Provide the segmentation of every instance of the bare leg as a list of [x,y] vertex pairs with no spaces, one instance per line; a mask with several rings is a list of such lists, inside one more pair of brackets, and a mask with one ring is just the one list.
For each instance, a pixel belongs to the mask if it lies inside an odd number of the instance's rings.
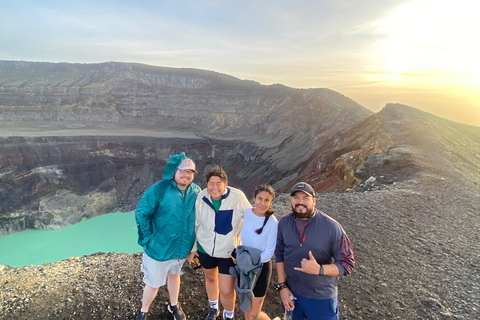
[[209,300],[212,301],[218,300],[219,294],[218,270],[218,268],[208,269],[204,269],[203,267],[203,271],[205,276],[205,283],[207,294]]
[[245,320],[270,320],[270,318],[265,313],[261,311],[264,301],[265,297],[259,297],[257,298],[253,298],[251,301],[251,307],[249,311],[245,312]]
[[220,300],[222,304],[224,309],[228,311],[233,311],[235,307],[235,298],[236,296],[234,288],[235,288],[235,279],[233,276],[224,274],[219,274],[218,279],[220,295]]
[[177,305],[180,287],[180,274],[172,274],[168,273],[167,278],[167,287],[169,295],[170,300],[170,304],[173,306]]
[[147,313],[151,304],[155,298],[157,294],[158,290],[158,288],[154,288],[150,286],[145,284],[145,286],[143,292],[142,303],[141,312],[143,312]]

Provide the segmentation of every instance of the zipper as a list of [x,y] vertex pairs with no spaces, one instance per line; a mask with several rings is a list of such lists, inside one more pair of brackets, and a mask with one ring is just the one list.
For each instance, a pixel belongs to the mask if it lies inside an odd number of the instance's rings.
[[212,251],[211,257],[212,256],[213,258],[215,249],[216,243],[216,237],[217,233],[215,233],[214,241]]
[[[306,231],[308,227],[310,224],[310,222],[308,222],[303,228],[303,236],[304,237],[300,238],[300,233],[299,235],[300,247],[303,247],[303,243],[305,242],[306,238]],[[297,231],[298,233],[298,230],[296,227]]]

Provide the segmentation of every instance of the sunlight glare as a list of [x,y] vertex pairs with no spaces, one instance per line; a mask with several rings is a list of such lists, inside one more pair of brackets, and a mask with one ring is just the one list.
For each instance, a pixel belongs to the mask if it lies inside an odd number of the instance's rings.
[[480,19],[476,16],[480,10],[480,1],[468,0],[453,1],[449,0],[418,0],[405,3],[386,18],[378,22],[378,27],[381,33],[385,35],[386,39],[382,40],[380,53],[381,67],[387,74],[394,73],[414,72],[443,73],[460,73],[472,76],[480,76],[480,47],[478,43],[476,34],[480,27]]

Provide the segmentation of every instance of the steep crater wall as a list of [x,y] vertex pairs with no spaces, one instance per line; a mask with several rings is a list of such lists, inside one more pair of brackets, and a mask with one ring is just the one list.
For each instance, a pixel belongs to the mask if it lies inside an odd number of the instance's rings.
[[[171,154],[185,150],[202,170],[214,164],[222,165],[229,175],[230,184],[243,189],[248,195],[255,184],[270,183],[279,191],[285,191],[293,181],[309,174],[316,175],[317,171],[301,172],[318,148],[327,144],[329,149],[335,148],[332,137],[369,117],[373,113],[350,99],[329,89],[294,89],[279,85],[264,86],[252,81],[240,80],[230,76],[204,70],[164,68],[131,63],[65,64],[0,61],[0,157],[0,212],[4,233],[30,228],[49,228],[60,227],[100,213],[133,209],[143,191],[160,177],[165,162]],[[203,170],[197,181],[203,182]],[[174,133],[165,138],[164,132]]]
[[28,228],[45,229],[57,229],[103,213],[134,210],[143,192],[156,181],[160,180],[164,166],[170,155],[184,151],[196,161],[198,173],[195,182],[204,188],[206,170],[217,164],[223,166],[228,173],[230,185],[241,188],[249,194],[255,184],[262,183],[272,183],[285,175],[284,171],[276,168],[275,164],[261,159],[266,150],[249,143],[207,140],[200,138],[165,138],[110,136],[74,136],[72,137],[12,137],[0,139],[0,219],[0,234],[6,234]]

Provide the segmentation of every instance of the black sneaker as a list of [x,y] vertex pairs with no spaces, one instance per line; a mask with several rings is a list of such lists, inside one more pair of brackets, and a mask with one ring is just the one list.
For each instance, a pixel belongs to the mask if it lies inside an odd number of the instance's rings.
[[146,320],[147,318],[147,314],[146,312],[142,312],[140,310],[135,319],[136,320]]
[[219,314],[220,313],[218,309],[210,308],[210,310],[206,318],[204,319],[207,320],[215,320],[216,318]]
[[179,303],[175,306],[171,306],[169,302],[167,309],[168,307],[168,311],[173,315],[174,320],[185,320],[186,318],[186,317]]

